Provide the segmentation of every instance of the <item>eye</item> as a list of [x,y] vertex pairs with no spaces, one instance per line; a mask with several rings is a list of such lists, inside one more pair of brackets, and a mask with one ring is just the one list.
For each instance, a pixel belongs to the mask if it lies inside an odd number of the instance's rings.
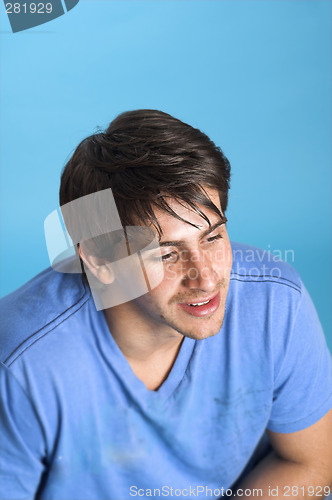
[[176,262],[177,258],[178,257],[176,252],[170,252],[170,253],[163,255],[162,256],[162,261],[165,262]]
[[209,237],[208,239],[207,237],[207,241],[210,243],[212,243],[218,240],[223,238],[221,234],[217,234],[217,235]]

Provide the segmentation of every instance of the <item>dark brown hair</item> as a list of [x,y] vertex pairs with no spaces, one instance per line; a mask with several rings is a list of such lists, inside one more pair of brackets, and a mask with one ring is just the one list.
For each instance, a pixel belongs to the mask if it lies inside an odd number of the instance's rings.
[[211,209],[221,216],[218,209],[205,194],[204,187],[218,189],[222,210],[224,214],[227,206],[230,177],[230,164],[219,147],[199,130],[161,111],[147,109],[126,112],[121,114],[111,122],[106,131],[93,134],[82,141],[78,146],[62,172],[60,191],[60,206],[81,197],[104,189],[111,188],[123,226],[133,226],[140,222],[144,225],[151,223],[161,235],[161,229],[153,211],[157,207],[182,220],[170,207],[166,201],[169,197],[189,206],[209,222],[206,216],[198,208],[199,204]]

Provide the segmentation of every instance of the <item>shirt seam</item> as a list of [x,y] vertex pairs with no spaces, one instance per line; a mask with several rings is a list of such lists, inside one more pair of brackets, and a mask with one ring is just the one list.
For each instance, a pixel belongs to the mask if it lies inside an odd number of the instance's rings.
[[164,402],[168,401],[175,393],[180,385],[182,384],[184,380],[187,375],[187,372],[188,370],[196,349],[197,345],[197,340],[195,340],[194,343],[187,365],[184,371],[183,375],[176,385],[171,393],[165,398]]
[[288,421],[287,422],[273,419],[269,420],[269,423],[273,425],[289,425],[299,423],[304,420],[309,418],[320,410],[329,400],[332,396],[332,391],[331,391],[325,400],[313,411],[309,414],[296,420]]
[[[281,280],[289,282],[300,290],[301,290],[301,287],[295,282],[282,276],[275,276],[270,274],[266,275],[266,274],[253,275],[248,277],[248,275],[238,273],[232,270],[231,273],[231,278],[232,280],[232,275],[247,278],[249,282],[250,280],[255,281],[256,278],[272,278],[274,279],[270,281],[279,280]],[[275,282],[278,283],[278,281]]]
[[60,325],[83,307],[89,299],[89,297],[85,300],[81,306],[63,319],[63,320],[58,323],[52,328],[46,332],[40,337],[26,347],[22,352],[18,354],[18,356],[7,365],[8,360],[13,356],[16,351],[20,349],[20,347],[24,345],[25,342],[32,338],[44,329],[51,325],[64,315],[71,309],[76,306],[79,302],[83,300],[87,293],[87,291],[84,283],[83,282],[84,291],[83,295],[81,295],[77,301],[69,307],[62,312],[48,323],[37,330],[28,337],[17,346],[13,350],[7,357],[4,361],[2,361],[5,366],[11,366],[27,349],[33,345],[40,339],[52,331]]
[[274,283],[280,285],[286,286],[295,290],[301,294],[301,290],[296,284],[290,281],[290,283],[293,283],[294,287],[286,283],[275,281],[275,279],[285,279],[283,278],[273,277],[274,279],[269,279],[259,280],[251,278],[252,279],[247,279],[243,280],[232,277],[230,277],[230,281],[235,281],[253,283],[267,283],[269,282]]

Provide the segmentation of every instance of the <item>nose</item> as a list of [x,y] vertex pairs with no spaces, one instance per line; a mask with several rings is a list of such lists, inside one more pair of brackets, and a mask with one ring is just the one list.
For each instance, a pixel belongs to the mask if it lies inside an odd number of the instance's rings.
[[210,292],[214,291],[219,279],[218,275],[215,271],[210,257],[202,252],[198,252],[192,253],[183,270],[184,272],[183,283],[187,288],[200,290],[201,291]]

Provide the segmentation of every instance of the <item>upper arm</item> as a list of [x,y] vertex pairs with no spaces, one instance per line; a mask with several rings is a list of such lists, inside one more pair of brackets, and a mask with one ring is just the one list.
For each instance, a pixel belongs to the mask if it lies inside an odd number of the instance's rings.
[[316,470],[332,487],[332,409],[327,414],[316,423],[305,429],[296,432],[288,433],[280,433],[266,430],[273,448],[279,457],[287,461],[309,466],[311,470]]

